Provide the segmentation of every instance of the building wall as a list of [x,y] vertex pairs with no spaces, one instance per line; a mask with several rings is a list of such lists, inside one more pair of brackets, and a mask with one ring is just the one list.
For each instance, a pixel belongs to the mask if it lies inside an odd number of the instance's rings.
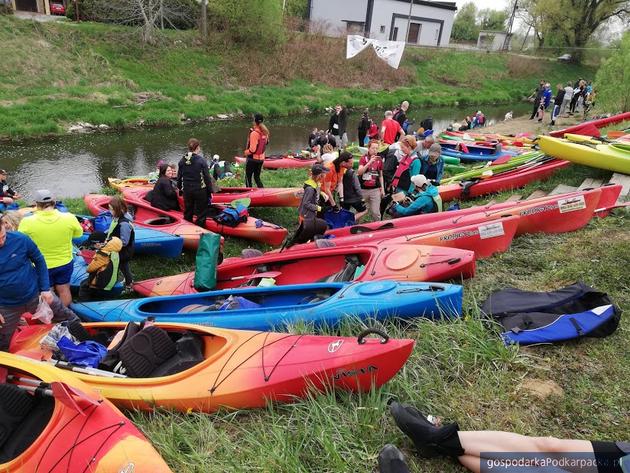
[[[495,51],[502,50],[506,36],[506,33],[500,32],[487,32],[483,31],[479,33],[477,48]],[[509,41],[508,44],[508,50],[512,48]]]
[[357,22],[365,22],[367,3],[368,0],[312,0],[310,16],[311,28],[316,29],[322,29],[325,34],[332,36],[341,36],[346,34],[347,23],[342,20]]

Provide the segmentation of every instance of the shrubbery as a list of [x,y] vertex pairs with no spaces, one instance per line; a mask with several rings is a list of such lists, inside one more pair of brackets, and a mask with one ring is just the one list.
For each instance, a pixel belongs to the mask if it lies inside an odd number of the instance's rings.
[[630,31],[624,35],[618,50],[608,59],[603,64],[596,75],[595,84],[598,97],[599,108],[615,112],[620,111],[626,112],[630,110]]

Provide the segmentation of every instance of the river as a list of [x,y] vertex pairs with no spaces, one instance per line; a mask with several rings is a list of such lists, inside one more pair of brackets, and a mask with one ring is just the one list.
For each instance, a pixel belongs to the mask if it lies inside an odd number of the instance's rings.
[[[81,197],[88,193],[98,192],[107,183],[107,177],[118,177],[132,175],[144,175],[153,170],[157,161],[177,162],[184,153],[187,139],[193,136],[201,140],[205,156],[219,154],[222,158],[231,160],[235,155],[240,155],[245,145],[249,122],[240,120],[199,124],[161,129],[130,130],[122,132],[69,135],[43,140],[31,140],[0,145],[0,168],[9,171],[8,183],[16,190],[29,199],[37,189],[49,188],[56,196],[71,197]],[[268,148],[268,154],[280,154],[301,149],[305,146],[308,135],[313,127],[327,127],[328,116],[319,114],[306,116],[266,120],[271,132],[271,141]],[[433,117],[435,130],[443,130],[454,120],[461,120],[465,115],[475,112],[472,107],[466,109],[442,108],[419,112],[412,109],[408,115],[418,123],[428,115]],[[507,110],[513,110],[515,115],[526,113],[531,105],[518,103],[514,108],[506,105],[480,107],[490,121],[502,121]],[[354,113],[349,116],[348,129],[350,140],[357,140],[356,129],[361,114]]]

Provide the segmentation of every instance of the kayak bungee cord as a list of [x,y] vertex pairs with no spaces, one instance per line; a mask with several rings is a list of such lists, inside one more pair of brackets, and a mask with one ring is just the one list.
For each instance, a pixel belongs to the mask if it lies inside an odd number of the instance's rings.
[[281,362],[296,345],[299,341],[304,335],[300,335],[295,341],[279,359],[273,367],[268,376],[267,376],[265,371],[264,354],[264,350],[268,336],[269,336],[270,332],[267,332],[263,345],[261,353],[261,357],[263,373],[264,382],[268,382],[274,372]]

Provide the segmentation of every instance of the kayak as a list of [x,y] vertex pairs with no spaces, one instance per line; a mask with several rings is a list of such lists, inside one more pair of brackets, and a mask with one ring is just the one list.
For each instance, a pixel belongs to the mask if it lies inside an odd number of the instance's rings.
[[374,238],[378,235],[395,229],[410,234],[423,229],[438,229],[474,221],[483,222],[483,216],[490,222],[500,217],[512,215],[519,217],[516,236],[533,233],[562,233],[576,230],[585,226],[600,208],[604,212],[614,206],[622,189],[621,185],[617,184],[591,189],[521,201],[512,201],[443,212],[404,217],[391,220],[373,222],[326,231],[327,236],[334,237],[331,241],[337,242],[348,241],[349,236],[354,236]]
[[[431,246],[371,244],[358,247],[333,247],[290,251],[279,253],[268,253],[252,258],[232,258],[217,267],[217,289],[235,288],[245,283],[253,285],[263,278],[272,277],[276,286],[322,282],[374,281],[390,279],[404,281],[435,281],[473,277],[475,269],[475,254],[471,251]],[[137,282],[132,286],[135,291],[143,296],[188,294],[198,292],[194,287],[194,271],[166,277],[160,277]]]
[[[267,156],[264,161],[263,168],[268,169],[280,169],[301,168],[310,167],[318,161],[316,159],[302,158],[286,155],[274,155],[270,156]],[[240,164],[246,164],[246,158],[238,156],[235,156],[235,161]]]
[[[473,251],[477,259],[489,257],[494,254],[506,251],[510,246],[518,227],[519,217],[496,214],[489,217],[482,213],[476,213],[460,217],[447,218],[419,225],[384,228],[379,231],[367,231],[354,234],[347,234],[328,240],[329,244],[339,247],[358,246],[369,244],[395,244],[406,243],[420,245],[430,245],[463,249]],[[317,241],[292,246],[284,251],[293,251],[317,248]]]
[[532,138],[526,134],[522,134],[514,136],[491,133],[483,133],[468,131],[464,132],[452,131],[446,131],[440,134],[440,138],[450,140],[473,141],[486,141],[484,142],[496,141],[508,146],[525,147],[530,147],[534,144]]
[[630,112],[627,112],[609,117],[588,121],[563,129],[550,132],[549,136],[561,138],[567,133],[572,133],[597,137],[601,136],[600,135],[599,129],[621,122],[630,120]]
[[[95,374],[73,373],[82,381],[89,385],[115,404],[123,408],[148,410],[163,408],[187,412],[193,411],[212,412],[223,407],[231,409],[262,408],[273,402],[292,402],[308,396],[315,390],[324,391],[333,390],[365,392],[381,386],[392,378],[403,366],[412,352],[414,341],[407,339],[374,338],[303,335],[256,331],[231,330],[197,325],[165,323],[147,326],[138,334],[128,337],[118,353],[128,376],[123,378],[106,376],[109,372]],[[38,358],[42,356],[39,340],[51,329],[50,325],[31,325],[20,329],[13,339],[12,350],[19,354]],[[90,336],[97,336],[110,344],[114,336],[126,328],[125,322],[83,324]],[[129,331],[139,328],[137,324],[130,324]],[[148,358],[142,355],[148,351]]]
[[[135,231],[134,248],[134,254],[139,255],[156,255],[169,258],[176,258],[181,256],[184,243],[184,239],[180,236],[149,228],[138,226],[133,230]],[[80,238],[73,239],[73,243],[78,246],[85,242],[89,237],[90,233],[85,232]]]
[[0,367],[4,378],[0,387],[0,405],[2,409],[3,438],[1,472],[83,473],[92,472],[170,473],[170,469],[140,431],[114,405],[95,390],[69,372],[65,372],[48,364],[31,360],[6,353],[0,353]]
[[512,170],[495,174],[490,177],[463,183],[442,184],[439,188],[439,192],[443,202],[445,202],[456,199],[466,199],[513,189],[525,186],[531,182],[547,179],[555,172],[560,169],[569,165],[569,161],[551,159],[545,162],[539,162],[524,165]]
[[[70,282],[70,286],[71,290],[74,294],[78,294],[81,283],[88,278],[89,274],[87,272],[88,263],[77,248],[74,249],[73,264],[73,269]],[[123,282],[118,281],[112,289],[112,296],[118,296],[123,291],[124,287]]]
[[545,136],[541,136],[538,142],[542,151],[559,159],[565,159],[574,163],[626,174],[630,174],[630,150],[626,150],[622,147],[617,147],[610,144],[595,144],[592,142],[580,143],[558,138]]
[[514,156],[519,153],[503,149],[498,150],[493,148],[491,152],[486,152],[474,151],[466,152],[442,147],[442,155],[454,157],[459,159],[463,162],[474,162],[493,161],[503,156]]
[[418,317],[436,318],[461,316],[462,298],[462,287],[457,285],[433,283],[417,283],[386,281],[351,283],[322,283],[299,285],[242,288],[185,295],[83,303],[75,303],[70,308],[85,321],[131,321],[140,322],[152,316],[157,322],[191,323],[233,329],[260,330],[265,331],[288,328],[295,323],[302,322],[310,324],[317,328],[335,327],[348,318],[382,320],[392,317],[407,319]]
[[[187,249],[196,249],[199,242],[200,235],[209,232],[209,231],[184,220],[181,216],[171,215],[170,214],[151,207],[147,202],[145,210],[145,204],[136,206],[131,209],[135,211],[133,224],[135,228],[146,228],[158,230],[173,235],[179,236],[183,238],[183,246]],[[95,216],[100,213],[108,210],[108,206],[111,196],[96,194],[88,194],[84,196],[84,201],[89,212]]]
[[[303,189],[299,188],[261,188],[239,187],[221,187],[219,191],[212,194],[212,202],[216,204],[228,204],[235,200],[249,198],[250,202],[249,207],[298,207],[300,203],[300,198],[297,194]],[[152,190],[155,184],[149,181],[149,177],[135,177],[123,179],[108,178],[108,182],[111,187],[121,191],[127,188],[143,188]]]
[[[210,217],[206,221],[206,229],[215,233],[257,241],[273,245],[280,245],[283,241],[287,234],[287,230],[277,225],[249,216],[246,221],[240,223],[235,227],[220,224]],[[132,205],[136,210],[136,220],[140,219],[160,217],[165,215],[171,218],[176,219],[183,220],[183,213],[180,211],[164,211],[156,209],[149,204],[145,199],[148,190],[144,189],[130,188],[122,190],[123,197],[127,203]],[[218,205],[212,205],[210,209],[217,213],[223,210],[226,206]]]

